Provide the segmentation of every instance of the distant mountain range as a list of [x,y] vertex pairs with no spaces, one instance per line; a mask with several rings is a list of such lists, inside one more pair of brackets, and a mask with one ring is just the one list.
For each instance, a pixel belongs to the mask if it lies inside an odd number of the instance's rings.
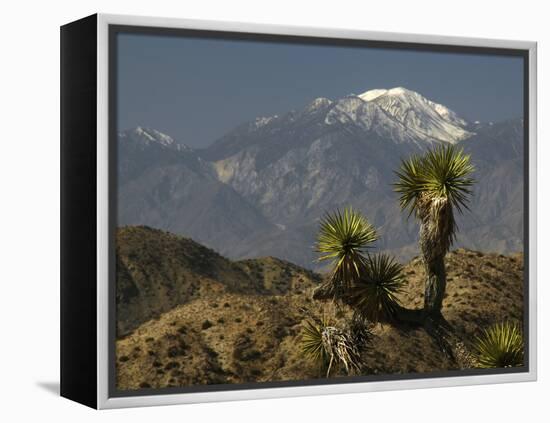
[[317,98],[301,111],[292,111],[280,116],[260,117],[237,127],[205,149],[194,150],[153,129],[139,127],[118,134],[118,225],[147,225],[190,237],[233,259],[273,256],[313,269],[320,269],[313,248],[319,218],[325,212],[351,205],[361,210],[379,229],[381,238],[377,246],[406,260],[417,253],[417,223],[401,212],[391,186],[401,159],[442,143],[458,144],[471,154],[476,168],[476,183],[470,211],[459,218],[459,233],[456,245],[472,249],[504,253],[523,250],[523,119],[517,119],[494,123],[467,122],[447,107],[427,99],[418,93],[400,88],[373,90],[335,100]]

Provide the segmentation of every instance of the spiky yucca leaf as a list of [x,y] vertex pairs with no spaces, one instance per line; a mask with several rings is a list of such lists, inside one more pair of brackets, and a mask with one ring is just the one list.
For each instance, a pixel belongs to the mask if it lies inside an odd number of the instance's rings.
[[378,237],[375,228],[357,211],[349,207],[342,212],[338,210],[332,214],[327,214],[321,219],[319,235],[317,240],[316,251],[321,253],[320,261],[327,260],[332,260],[333,264],[332,281],[335,286],[340,284],[335,290],[336,294],[348,288],[359,276],[365,260],[364,253]]
[[423,162],[424,185],[423,190],[435,198],[447,198],[451,203],[455,207],[461,212],[463,208],[468,209],[467,203],[468,198],[471,193],[471,188],[474,183],[474,179],[468,176],[475,170],[470,160],[470,156],[465,154],[463,150],[453,145],[449,145],[431,150],[425,155]]
[[323,332],[328,324],[328,320],[324,319],[320,320],[307,319],[302,325],[301,346],[302,353],[307,357],[316,363],[322,368],[324,368],[328,365],[330,358],[328,353],[325,349],[323,342]]
[[494,325],[485,331],[481,337],[476,337],[476,341],[475,348],[477,352],[477,357],[480,367],[490,368],[514,367],[523,365],[523,339],[519,323],[504,322]]
[[411,214],[413,211],[422,213],[421,206],[426,205],[427,201],[419,201],[423,195],[423,200],[430,199],[446,198],[460,212],[468,208],[467,203],[471,192],[471,188],[475,181],[469,175],[475,170],[470,160],[470,156],[464,153],[463,149],[449,144],[436,147],[428,151],[422,156],[414,155],[408,159],[402,161],[400,169],[396,173],[398,180],[394,185],[395,191],[400,194],[400,205],[403,210],[408,209]]
[[401,165],[399,170],[395,172],[398,177],[398,182],[394,184],[395,191],[401,194],[399,199],[401,208],[404,210],[409,209],[409,215],[415,211],[417,201],[423,189],[421,175],[421,169],[423,165],[422,158],[416,155],[413,155],[407,159],[402,160]]
[[368,256],[366,260],[366,265],[362,274],[351,291],[349,301],[351,305],[370,321],[377,322],[383,319],[390,319],[395,316],[396,311],[399,306],[399,302],[396,295],[401,291],[404,283],[403,267],[390,256],[386,254],[380,254],[372,256]]

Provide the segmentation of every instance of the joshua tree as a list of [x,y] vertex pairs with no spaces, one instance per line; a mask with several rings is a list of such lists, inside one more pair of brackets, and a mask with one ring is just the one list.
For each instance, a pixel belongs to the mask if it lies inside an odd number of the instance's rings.
[[361,214],[350,207],[341,212],[337,210],[334,214],[326,214],[321,221],[316,250],[321,253],[320,261],[332,260],[333,268],[329,281],[320,287],[316,294],[320,298],[326,298],[341,299],[361,276],[366,265],[366,251],[378,237],[375,229]]
[[400,205],[403,210],[409,210],[409,215],[414,213],[420,223],[420,247],[427,275],[425,287],[424,310],[430,315],[440,315],[446,284],[446,275],[444,258],[455,238],[457,227],[454,213],[455,209],[461,214],[466,208],[474,181],[469,175],[475,170],[468,155],[464,154],[463,150],[451,145],[437,147],[420,156],[414,155],[408,159],[402,161],[400,169],[396,173],[399,181],[395,185],[395,191],[400,194]]
[[404,282],[402,271],[402,266],[389,256],[384,254],[373,255],[369,254],[368,250],[377,237],[374,227],[357,211],[347,207],[342,213],[338,209],[335,213],[325,215],[321,221],[317,247],[317,251],[323,253],[319,260],[332,260],[333,268],[330,278],[315,291],[314,298],[338,300],[351,306],[355,311],[357,315],[371,322],[375,322],[392,319],[400,308],[396,295],[401,289]]

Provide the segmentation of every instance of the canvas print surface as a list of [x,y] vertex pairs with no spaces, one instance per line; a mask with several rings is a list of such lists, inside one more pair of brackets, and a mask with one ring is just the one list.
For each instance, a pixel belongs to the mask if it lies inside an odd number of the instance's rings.
[[523,368],[524,363],[524,199],[524,58],[512,54],[453,52],[316,42],[258,40],[196,34],[156,35],[127,32],[116,35],[116,138],[109,141],[116,144],[115,315],[115,387],[120,391],[271,383],[319,380],[350,381],[360,378],[408,377]]

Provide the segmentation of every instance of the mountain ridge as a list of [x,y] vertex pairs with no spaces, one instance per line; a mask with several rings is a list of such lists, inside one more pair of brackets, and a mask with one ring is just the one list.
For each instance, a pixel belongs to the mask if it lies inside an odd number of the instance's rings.
[[116,296],[117,310],[117,332],[119,336],[125,336],[147,321],[155,318],[179,305],[187,303],[202,296],[213,295],[219,291],[245,295],[280,295],[291,292],[302,292],[320,282],[320,275],[275,257],[261,257],[238,261],[231,261],[205,246],[189,238],[145,226],[128,226],[117,229],[116,236],[117,288]]
[[451,143],[463,148],[469,153],[476,168],[474,192],[470,212],[459,217],[459,246],[506,253],[521,250],[523,238],[522,212],[523,202],[523,123],[521,119],[492,123],[468,123],[447,107],[403,88],[363,93],[334,100],[321,97],[315,99],[301,110],[268,117],[261,117],[239,125],[205,149],[176,151],[151,145],[146,152],[130,148],[124,137],[119,140],[119,176],[119,225],[145,224],[192,237],[233,259],[251,258],[260,255],[274,255],[312,269],[321,268],[314,261],[313,248],[318,220],[324,212],[351,205],[365,214],[381,230],[379,247],[405,259],[416,254],[417,226],[401,213],[391,186],[401,159],[441,144]]

